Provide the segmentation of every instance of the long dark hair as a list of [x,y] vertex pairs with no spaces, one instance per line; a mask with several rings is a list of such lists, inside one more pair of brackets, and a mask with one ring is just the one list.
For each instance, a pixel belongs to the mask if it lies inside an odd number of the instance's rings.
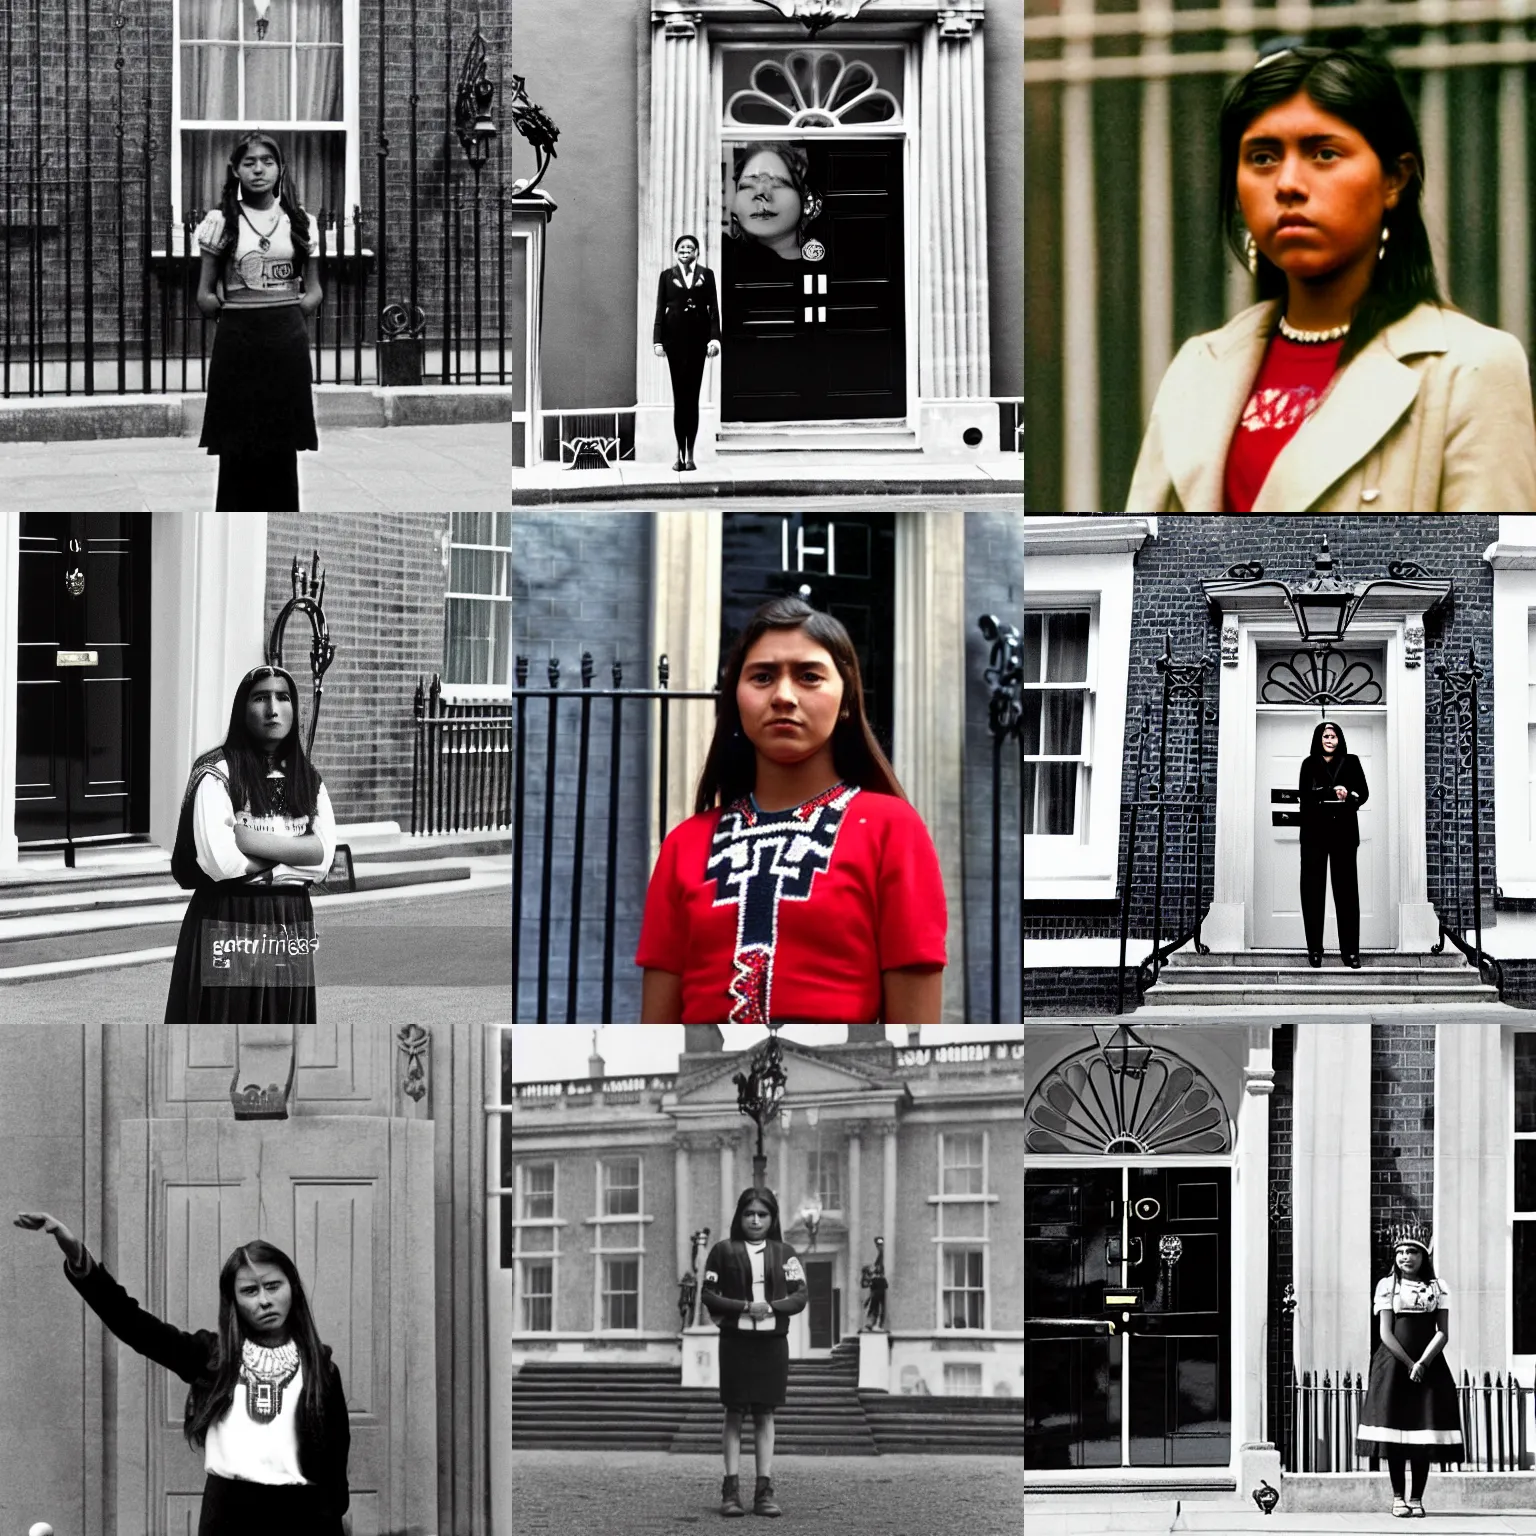
[[756,749],[742,731],[736,694],[745,658],[759,637],[768,630],[799,629],[829,652],[843,683],[843,704],[849,711],[849,718],[836,721],[831,740],[834,764],[841,780],[875,792],[907,799],[866,718],[859,662],[849,634],[840,621],[792,596],[768,600],[755,611],[733,645],[726,663],[717,700],[714,735],[699,779],[694,806],[696,815],[712,808],[717,802],[726,807],[748,794],[756,785]]
[[734,1241],[746,1241],[741,1215],[748,1204],[755,1199],[766,1206],[772,1215],[767,1235],[768,1240],[783,1242],[778,1201],[770,1189],[762,1187],[745,1189],[740,1194],[730,1228],[730,1239]]
[[225,181],[220,195],[219,206],[224,218],[224,227],[231,240],[229,252],[235,251],[238,234],[238,200],[239,184],[237,168],[250,145],[258,143],[268,145],[278,162],[279,174],[276,194],[279,205],[289,219],[296,259],[302,261],[308,258],[312,249],[310,221],[293,186],[281,148],[276,139],[262,131],[246,133],[235,144],[227,165]]
[[[1319,108],[1349,123],[1366,139],[1387,171],[1397,169],[1401,155],[1412,154],[1416,168],[1383,223],[1390,232],[1386,252],[1373,268],[1371,282],[1354,315],[1338,359],[1340,369],[1354,358],[1377,334],[1424,302],[1455,310],[1442,293],[1421,206],[1425,170],[1423,152],[1416,124],[1395,70],[1388,61],[1358,49],[1298,46],[1274,55],[1241,77],[1228,92],[1220,111],[1219,217],[1226,243],[1246,266],[1246,228],[1237,203],[1237,176],[1241,136],[1256,117],[1303,90]],[[1257,291],[1260,299],[1285,298],[1289,288],[1285,272],[1258,253]]]
[[287,813],[293,816],[312,816],[316,812],[321,779],[304,751],[299,696],[292,675],[280,667],[265,665],[248,671],[235,691],[222,752],[228,767],[230,800],[236,812],[247,807],[253,816],[266,816],[272,809],[268,794],[264,753],[250,737],[244,716],[249,695],[256,683],[274,675],[285,679],[293,701],[293,726],[279,747],[277,757],[285,772]]
[[[1412,1278],[1420,1282],[1427,1282],[1435,1280],[1436,1276],[1432,1257],[1426,1250],[1423,1254],[1423,1260],[1418,1274]],[[1396,1246],[1392,1250],[1392,1275],[1394,1282],[1411,1278],[1401,1273],[1396,1257]]]
[[1322,731],[1330,726],[1337,733],[1338,745],[1333,756],[1334,763],[1341,761],[1348,751],[1344,730],[1334,721],[1326,719],[1319,722],[1313,733],[1309,756],[1320,763],[1325,761],[1321,741]]
[[244,1332],[234,1293],[236,1275],[242,1267],[255,1263],[273,1264],[284,1272],[292,1292],[287,1324],[291,1340],[296,1344],[303,1373],[303,1387],[297,1411],[310,1423],[322,1423],[324,1390],[327,1374],[325,1354],[299,1273],[286,1252],[263,1240],[255,1240],[237,1247],[226,1261],[219,1276],[219,1356],[214,1366],[214,1385],[199,1402],[195,1392],[189,1392],[184,1415],[184,1434],[189,1444],[200,1450],[204,1445],[208,1429],[230,1409],[239,1380]]

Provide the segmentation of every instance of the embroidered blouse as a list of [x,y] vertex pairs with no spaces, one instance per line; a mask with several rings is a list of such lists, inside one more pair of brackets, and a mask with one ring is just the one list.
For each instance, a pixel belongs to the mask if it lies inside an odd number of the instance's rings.
[[[227,787],[215,772],[207,772],[198,783],[193,808],[193,829],[199,866],[215,881],[244,880],[275,884],[307,884],[324,878],[335,854],[336,830],[331,801],[322,782],[312,827],[308,817],[278,814],[254,817],[248,808],[235,812]],[[248,859],[235,844],[234,829],[237,823],[253,830],[298,837],[312,831],[321,839],[322,859],[313,866],[277,865],[270,870],[270,881],[260,862]],[[213,766],[221,773],[228,774],[227,761],[221,756]]]
[[296,1373],[281,1389],[277,1414],[268,1424],[250,1418],[245,1383],[238,1384],[228,1412],[208,1428],[205,1444],[205,1470],[224,1477],[266,1484],[298,1484],[307,1482],[298,1466],[297,1406],[305,1383],[302,1362]]
[[647,894],[636,964],[677,973],[682,977],[682,1023],[879,1022],[884,969],[947,963],[945,894],[937,856],[923,820],[906,800],[839,783],[798,807],[765,813],[751,794],[724,810],[709,810],[680,823],[664,840]]
[[1412,1313],[1432,1313],[1450,1306],[1450,1293],[1439,1278],[1425,1282],[1388,1275],[1377,1284],[1373,1300],[1373,1313],[1390,1311],[1395,1314]]

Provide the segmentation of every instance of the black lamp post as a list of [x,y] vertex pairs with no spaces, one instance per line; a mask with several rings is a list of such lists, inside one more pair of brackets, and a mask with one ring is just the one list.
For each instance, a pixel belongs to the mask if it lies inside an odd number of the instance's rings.
[[763,1130],[779,1113],[787,1081],[776,1031],[780,1026],[768,1024],[769,1037],[751,1057],[747,1074],[738,1073],[732,1078],[738,1089],[738,1110],[757,1125],[756,1152],[753,1161],[753,1188],[766,1188],[766,1158],[763,1145]]

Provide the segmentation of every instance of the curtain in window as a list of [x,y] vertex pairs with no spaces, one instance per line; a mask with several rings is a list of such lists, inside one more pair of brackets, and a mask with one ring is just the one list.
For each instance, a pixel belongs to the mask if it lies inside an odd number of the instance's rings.
[[[284,154],[288,174],[303,206],[316,217],[322,208],[335,210],[344,197],[343,149],[345,135],[340,131],[287,132],[279,128],[272,131]],[[233,128],[214,130],[183,130],[182,207],[193,220],[218,202],[226,173],[228,159],[241,130]],[[349,226],[348,249],[353,243]]]

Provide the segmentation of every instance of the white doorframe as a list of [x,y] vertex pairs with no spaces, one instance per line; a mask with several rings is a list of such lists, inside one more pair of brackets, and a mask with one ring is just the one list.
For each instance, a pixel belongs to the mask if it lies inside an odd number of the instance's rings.
[[486,1226],[488,1385],[489,1398],[491,1530],[510,1530],[512,1525],[512,1380],[513,1276],[516,1269],[500,1267],[501,1227],[498,1208],[501,1197],[510,1198],[510,1191],[500,1190],[501,1138],[510,1135],[510,1105],[500,1106],[501,1065],[500,1044],[503,1031],[510,1031],[510,1024],[486,1024],[484,1081],[486,1086],[487,1140],[485,1163],[488,1189]]
[[[1232,599],[1224,598],[1220,677],[1213,901],[1203,923],[1202,940],[1217,952],[1242,952],[1253,947],[1254,807],[1259,643],[1298,642],[1290,613],[1232,611]],[[1439,937],[1438,920],[1427,896],[1427,862],[1424,819],[1420,809],[1425,803],[1425,686],[1422,607],[1405,610],[1399,597],[1393,611],[1362,613],[1351,626],[1347,640],[1385,642],[1386,662],[1383,685],[1387,714],[1386,768],[1393,824],[1385,828],[1391,896],[1397,906],[1397,953],[1426,953]]]

